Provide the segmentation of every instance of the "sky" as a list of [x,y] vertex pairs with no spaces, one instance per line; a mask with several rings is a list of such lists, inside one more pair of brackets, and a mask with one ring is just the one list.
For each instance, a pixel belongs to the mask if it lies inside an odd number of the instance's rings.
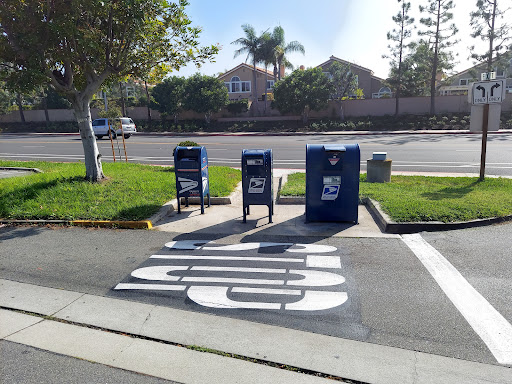
[[[287,56],[294,66],[314,67],[325,62],[332,55],[372,70],[377,77],[387,78],[389,71],[389,59],[382,58],[388,51],[387,32],[397,27],[391,17],[400,11],[401,4],[396,0],[271,0],[248,1],[230,0],[189,0],[190,4],[186,9],[186,13],[191,18],[193,25],[203,29],[200,39],[202,45],[219,44],[222,48],[214,63],[206,63],[198,70],[195,66],[191,65],[170,74],[187,77],[197,72],[212,76],[233,68],[246,60],[246,56],[233,57],[235,50],[240,47],[230,43],[244,35],[241,27],[244,23],[252,25],[258,34],[280,25],[284,29],[286,42],[299,41],[305,47],[305,55],[295,53]],[[476,0],[454,0],[453,21],[459,29],[456,38],[460,40],[452,51],[458,54],[454,71],[458,72],[471,67],[474,63],[469,57],[468,47],[472,45],[483,46],[478,40],[471,38],[470,13],[476,9]],[[426,5],[428,0],[409,0],[411,4],[411,16],[415,17],[417,27],[413,34],[412,40],[419,40],[417,31],[426,28],[418,22],[420,18],[419,5]]]

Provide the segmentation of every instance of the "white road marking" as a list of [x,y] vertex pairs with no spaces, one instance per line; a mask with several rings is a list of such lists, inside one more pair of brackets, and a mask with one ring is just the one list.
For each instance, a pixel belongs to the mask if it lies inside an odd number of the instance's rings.
[[161,259],[180,260],[207,260],[230,261],[250,261],[273,262],[296,263],[300,263],[304,262],[304,258],[290,258],[268,257],[257,257],[235,256],[206,256],[184,255],[153,255],[149,258]]
[[192,282],[215,283],[221,283],[244,284],[267,285],[284,285],[284,280],[277,280],[253,279],[233,278],[211,277],[183,277],[181,281],[186,282]]
[[326,253],[333,252],[337,250],[337,248],[333,246],[314,244],[295,244],[295,246],[300,247],[302,247],[300,249],[290,248],[286,249],[286,252],[303,253]]
[[427,269],[448,297],[487,346],[498,362],[505,365],[512,365],[512,325],[478,292],[474,289],[453,265],[448,262],[438,251],[429,244],[418,234],[402,235],[402,239],[415,254]]
[[211,251],[213,250],[218,251],[242,251],[247,250],[258,249],[261,247],[271,247],[284,245],[285,246],[290,246],[294,243],[270,243],[264,242],[260,243],[254,242],[256,243],[243,243],[227,245],[221,245],[212,247],[208,246],[204,246],[200,249]]
[[125,283],[119,283],[113,290],[150,290],[173,291],[184,291],[187,287],[184,285],[177,285],[155,284],[147,284]]
[[238,293],[264,294],[287,295],[293,295],[298,296],[302,295],[301,290],[283,289],[274,289],[270,288],[270,289],[261,288],[239,287],[233,287],[231,292]]
[[131,276],[141,279],[146,280],[173,281],[179,281],[180,276],[172,276],[167,274],[170,272],[184,270],[188,270],[189,266],[153,266],[151,267],[146,267],[137,269],[132,272]]
[[183,240],[181,241],[172,241],[165,244],[166,247],[171,249],[192,250],[196,250],[200,249],[210,251],[241,251],[250,250],[268,247],[283,246],[291,247],[285,250],[286,252],[299,253],[328,253],[336,251],[337,247],[317,244],[302,244],[284,243],[262,242],[252,242],[235,244],[210,246],[207,244],[215,244],[215,241],[203,240]]
[[195,286],[189,288],[187,294],[190,299],[200,305],[212,308],[226,308],[263,309],[281,309],[281,303],[250,302],[240,302],[232,300],[227,297],[228,287]]
[[334,268],[341,269],[341,260],[339,256],[326,256],[312,255],[308,255],[306,261],[306,266],[312,268],[331,268],[336,269]]
[[197,271],[208,271],[231,272],[235,272],[258,273],[279,273],[283,274],[286,273],[286,269],[274,269],[262,268],[240,267],[226,267],[204,266],[193,266],[190,270]]
[[304,279],[300,280],[288,280],[286,285],[301,286],[312,286],[316,287],[323,286],[332,286],[342,284],[345,282],[345,278],[340,275],[328,272],[312,270],[290,270],[289,273],[292,274],[298,274],[304,276]]
[[285,304],[285,309],[288,310],[313,311],[324,310],[336,307],[343,304],[348,298],[347,293],[345,292],[314,291],[307,290],[303,299],[295,303],[289,303]]

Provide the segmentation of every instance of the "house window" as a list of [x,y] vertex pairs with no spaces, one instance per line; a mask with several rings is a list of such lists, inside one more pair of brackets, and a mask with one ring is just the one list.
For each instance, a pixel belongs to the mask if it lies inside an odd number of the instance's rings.
[[273,89],[274,85],[274,80],[267,80],[267,90],[269,90]]
[[239,77],[237,76],[233,76],[235,77],[232,77],[230,82],[225,82],[225,84],[227,88],[229,93],[251,92],[251,82],[249,81],[241,81]]
[[505,70],[501,68],[494,68],[494,70],[496,73],[496,77],[499,78],[504,78],[505,76]]
[[251,92],[251,82],[249,81],[243,81],[241,82],[242,92]]
[[472,80],[467,78],[465,79],[459,79],[459,85],[461,86],[465,86],[469,85],[469,84],[471,81]]

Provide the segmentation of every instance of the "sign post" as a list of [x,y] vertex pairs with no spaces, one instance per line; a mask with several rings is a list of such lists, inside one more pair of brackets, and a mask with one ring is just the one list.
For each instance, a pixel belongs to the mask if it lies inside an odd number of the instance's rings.
[[479,181],[483,181],[485,177],[485,168],[487,144],[488,125],[489,115],[489,104],[494,104],[501,103],[505,97],[505,84],[504,80],[491,80],[493,81],[478,82],[474,83],[472,89],[472,105],[484,105],[482,127],[482,136],[481,159]]

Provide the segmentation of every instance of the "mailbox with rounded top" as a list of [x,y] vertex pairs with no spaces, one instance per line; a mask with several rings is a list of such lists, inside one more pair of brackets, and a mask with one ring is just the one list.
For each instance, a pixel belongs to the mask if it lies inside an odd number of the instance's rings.
[[250,205],[266,205],[269,209],[269,222],[272,223],[273,205],[273,191],[272,168],[272,149],[244,149],[242,152],[242,178],[243,200],[243,222],[246,223],[246,217],[250,212]]
[[306,150],[306,222],[358,222],[359,186],[360,162],[360,150],[358,144],[308,144]]
[[178,213],[181,213],[181,197],[185,198],[185,203],[188,207],[190,197],[195,197],[199,198],[201,207],[201,214],[204,214],[204,197],[208,196],[208,206],[210,206],[209,177],[207,152],[204,146],[192,147],[186,147],[176,146],[174,153],[174,161],[176,180],[176,185],[178,205]]

